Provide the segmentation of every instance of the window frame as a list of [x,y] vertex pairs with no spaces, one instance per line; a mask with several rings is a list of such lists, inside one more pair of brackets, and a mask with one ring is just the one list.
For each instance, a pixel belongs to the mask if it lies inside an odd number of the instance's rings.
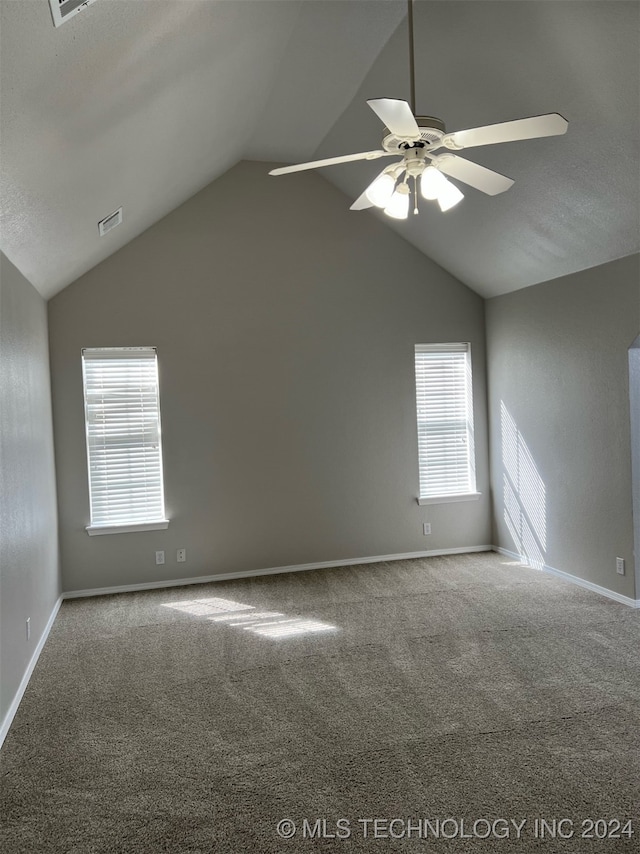
[[[475,437],[473,413],[473,382],[471,344],[467,342],[448,342],[444,343],[416,344],[414,348],[416,419],[418,454],[419,492],[416,500],[419,505],[439,504],[477,500],[482,495],[477,490],[475,458]],[[424,377],[420,375],[424,369],[420,367],[419,356],[422,352],[437,355],[456,354],[464,356],[464,399],[462,406],[465,411],[464,428],[467,451],[465,465],[467,472],[467,487],[464,491],[454,492],[437,492],[425,488],[424,472],[426,468],[423,443],[420,438],[426,419],[420,417],[420,401],[425,392]],[[458,423],[462,420],[456,417],[452,423]]]
[[[90,524],[84,528],[90,536],[143,531],[162,530],[168,528],[170,520],[166,516],[161,418],[160,396],[157,348],[153,347],[96,347],[94,348],[82,348],[81,352],[85,439],[90,517]],[[87,361],[99,361],[101,354],[105,354],[104,361],[130,358],[137,353],[144,354],[144,361],[153,361],[154,369],[156,426],[158,451],[155,475],[160,477],[159,502],[162,511],[159,517],[150,514],[149,518],[130,522],[111,521],[95,522],[98,514],[93,511],[96,497],[92,476],[92,452],[88,396],[91,392],[87,379]],[[131,411],[141,412],[144,407],[143,403]]]

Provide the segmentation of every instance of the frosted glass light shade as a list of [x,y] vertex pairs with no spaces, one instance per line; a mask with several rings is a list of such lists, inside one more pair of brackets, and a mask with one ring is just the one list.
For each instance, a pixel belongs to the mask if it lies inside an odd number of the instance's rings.
[[405,219],[408,217],[409,203],[409,188],[407,184],[400,184],[393,194],[383,212],[391,217],[399,219]]
[[438,195],[438,203],[442,212],[444,212],[450,209],[459,203],[464,197],[463,193],[453,184],[447,180],[446,183]]
[[385,208],[389,202],[393,193],[395,185],[395,179],[389,173],[383,173],[377,177],[365,191],[366,196],[373,205],[381,208]]
[[428,200],[435,200],[439,198],[440,194],[449,183],[442,173],[436,168],[432,166],[428,166],[421,175],[421,193],[424,198]]

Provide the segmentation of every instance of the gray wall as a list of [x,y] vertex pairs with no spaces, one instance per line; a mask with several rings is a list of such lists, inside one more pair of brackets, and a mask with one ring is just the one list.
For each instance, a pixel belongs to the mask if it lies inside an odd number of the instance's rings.
[[[490,543],[483,301],[365,212],[349,212],[349,200],[316,173],[270,178],[267,164],[243,162],[51,300],[49,306],[55,432],[60,496],[60,529],[65,591],[369,556],[480,545]],[[89,520],[80,353],[82,347],[148,345],[158,347],[168,530],[89,537],[84,529]],[[479,501],[419,508],[413,352],[414,343],[471,340],[474,365]],[[186,546],[188,563],[176,565],[175,550]],[[166,549],[167,564],[155,566],[155,549]],[[434,534],[422,536],[422,521],[431,520]]]
[[[630,257],[493,299],[486,304],[494,526],[494,543],[515,552],[522,550],[536,560],[629,597],[634,597],[632,499],[628,351],[640,327],[640,284],[638,256]],[[624,557],[627,569],[625,577],[615,574],[615,556]]]
[[[0,723],[5,717],[60,593],[55,482],[52,429],[46,306],[43,300],[31,285],[0,252],[0,648]],[[26,640],[26,620],[31,617],[31,640]]]
[[629,351],[630,405],[631,427],[631,445],[632,467],[635,562],[636,597],[640,599],[640,336],[638,336]]

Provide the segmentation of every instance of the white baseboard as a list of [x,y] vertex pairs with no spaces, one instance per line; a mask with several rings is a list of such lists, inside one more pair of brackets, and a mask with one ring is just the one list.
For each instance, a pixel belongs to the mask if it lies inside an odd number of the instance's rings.
[[60,596],[55,604],[21,681],[17,691],[9,708],[0,726],[0,748],[4,741],[12,723],[26,689],[31,676],[48,637],[64,597]]
[[[625,605],[636,609],[640,608],[640,599],[633,599],[581,578],[566,572],[544,564],[540,570],[569,582],[575,585],[599,594]],[[509,550],[496,546],[492,546],[493,550],[499,553],[519,561],[524,565],[529,566],[524,556]]]
[[468,553],[492,551],[494,547],[490,545],[481,545],[456,548],[345,559],[251,570],[212,575],[117,586],[70,591],[63,594],[64,599],[113,594],[196,584],[234,580],[244,578],[336,567],[351,566],[381,562]]

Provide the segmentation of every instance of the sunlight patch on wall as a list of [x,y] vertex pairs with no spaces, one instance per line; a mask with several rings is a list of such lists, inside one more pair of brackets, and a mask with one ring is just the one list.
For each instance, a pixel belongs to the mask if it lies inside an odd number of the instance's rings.
[[201,599],[170,603],[164,603],[163,607],[171,608],[198,617],[203,617],[213,622],[222,623],[265,637],[275,639],[297,635],[336,631],[337,627],[311,618],[295,617],[288,617],[284,613],[272,611],[261,611],[252,606],[226,599],[212,597],[205,599]]
[[503,493],[504,521],[523,562],[539,570],[544,567],[547,544],[546,517],[546,487],[535,464],[534,459],[513,418],[501,400],[502,459],[503,465]]

